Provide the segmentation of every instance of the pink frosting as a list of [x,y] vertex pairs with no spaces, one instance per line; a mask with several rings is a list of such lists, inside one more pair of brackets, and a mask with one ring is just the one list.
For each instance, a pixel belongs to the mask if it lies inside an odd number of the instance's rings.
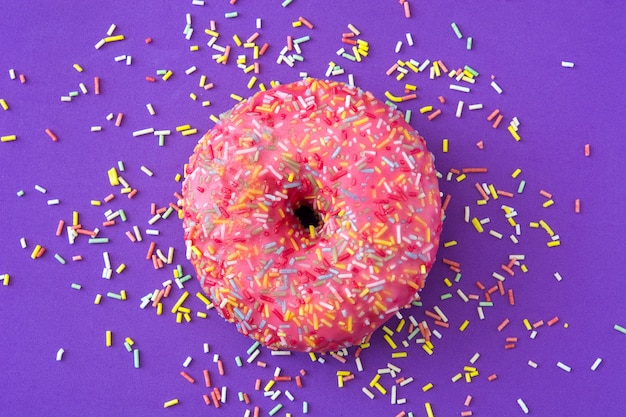
[[237,326],[238,330],[271,348],[325,352],[362,343],[393,314],[415,300],[435,259],[442,222],[441,201],[433,160],[422,137],[406,123],[400,112],[375,99],[371,93],[336,82],[308,79],[257,93],[221,116],[221,121],[199,141],[187,167],[183,188],[184,230],[189,255],[203,289],[223,317]]

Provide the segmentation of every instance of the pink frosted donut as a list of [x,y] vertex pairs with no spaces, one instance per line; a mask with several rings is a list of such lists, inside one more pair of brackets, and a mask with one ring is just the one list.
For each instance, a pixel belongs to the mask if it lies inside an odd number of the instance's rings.
[[416,298],[435,259],[442,222],[441,202],[434,164],[423,138],[406,123],[401,113],[374,98],[371,93],[341,83],[308,79],[255,94],[221,116],[219,123],[198,142],[187,168],[183,191],[183,223],[188,256],[195,268],[202,288],[225,319],[236,324],[238,330],[270,348],[321,352],[332,351],[364,342],[387,319]]

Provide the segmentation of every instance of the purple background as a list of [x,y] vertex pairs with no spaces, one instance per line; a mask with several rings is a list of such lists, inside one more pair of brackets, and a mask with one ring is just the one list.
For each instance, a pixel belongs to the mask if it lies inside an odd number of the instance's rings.
[[[188,1],[71,1],[25,2],[8,0],[0,4],[0,95],[11,108],[0,112],[0,136],[17,134],[18,140],[0,144],[0,274],[10,273],[10,286],[0,286],[0,406],[1,416],[50,415],[240,415],[257,404],[265,416],[278,401],[285,406],[276,415],[302,415],[302,401],[309,402],[309,416],[426,414],[424,403],[430,402],[436,416],[458,415],[468,409],[476,416],[522,415],[517,399],[522,397],[533,415],[625,415],[626,336],[612,329],[616,323],[626,326],[623,201],[626,191],[620,160],[625,154],[626,86],[620,75],[626,58],[625,5],[617,1],[483,1],[410,1],[412,17],[407,20],[398,2],[294,1],[284,9],[279,1],[207,1],[203,8]],[[165,207],[181,185],[175,181],[200,135],[184,137],[175,131],[160,148],[155,136],[132,137],[132,132],[143,128],[170,129],[188,123],[203,133],[214,124],[208,118],[232,107],[231,92],[247,98],[249,76],[236,67],[235,32],[243,40],[255,32],[255,18],[264,19],[257,43],[271,43],[261,62],[260,83],[296,81],[301,71],[321,78],[332,60],[354,75],[356,84],[382,98],[386,90],[400,96],[406,82],[417,85],[418,99],[401,104],[400,109],[413,111],[411,123],[427,140],[444,178],[451,168],[485,166],[489,173],[469,175],[465,181],[440,181],[443,192],[452,196],[441,242],[457,240],[459,245],[440,249],[439,256],[461,262],[462,279],[449,290],[442,279],[455,277],[441,262],[433,268],[423,295],[424,308],[439,305],[451,321],[430,357],[412,341],[406,359],[394,359],[379,330],[361,356],[365,370],[357,373],[352,351],[345,365],[328,356],[325,364],[313,363],[305,353],[276,358],[264,350],[258,358],[268,363],[267,369],[245,363],[251,342],[211,311],[205,321],[194,315],[204,307],[193,295],[199,288],[195,280],[186,283],[193,322],[178,325],[169,310],[182,291],[174,288],[161,317],[151,308],[139,309],[140,299],[172,277],[173,265],[156,271],[144,257],[151,240],[161,248],[176,247],[175,263],[191,274],[191,265],[185,260],[181,226],[175,215],[149,226],[151,202]],[[449,78],[428,79],[428,73],[410,74],[400,82],[384,73],[398,58],[420,61],[441,59],[450,69],[469,65],[481,73],[469,94],[449,90]],[[483,321],[478,320],[476,302],[462,303],[455,290],[483,295],[474,285],[478,279],[489,288],[509,254],[525,254],[528,273],[506,278],[505,287],[515,290],[516,306],[497,294]],[[388,361],[402,368],[401,376],[415,378],[413,383],[397,389],[405,405],[391,405],[389,393],[369,401],[360,391]],[[254,390],[255,379],[270,380],[277,365],[286,376],[307,370],[302,390],[291,383],[276,384],[296,397],[292,403],[282,394],[275,403]],[[84,235],[72,246],[54,233],[60,218],[71,224],[73,211],[80,212],[80,223],[89,230],[99,226],[109,245],[89,245]],[[359,64],[335,55],[350,22],[360,29],[372,52]],[[527,181],[524,193],[476,207],[475,182],[493,183],[499,189],[515,192],[520,179]],[[311,41],[301,45],[305,61],[292,68],[274,62],[289,36],[311,35]],[[203,403],[202,369],[209,369],[215,386],[228,386],[228,401],[217,410]],[[233,45],[228,65],[215,64],[203,30],[216,19],[220,45]],[[108,184],[107,171],[121,159],[127,166],[123,175],[139,193],[131,201]],[[485,233],[480,235],[462,219],[466,204],[478,218],[491,217],[489,227],[506,235],[501,241]],[[515,207],[523,230],[519,245],[513,245],[500,203]],[[477,351],[479,376],[470,383],[450,381]],[[529,228],[529,222],[543,219],[561,236],[562,246],[548,249],[546,232]],[[102,279],[102,251],[108,251],[114,268],[124,261],[128,269],[110,280]],[[104,210],[125,209],[129,221],[104,229]],[[127,39],[94,50],[112,22]],[[543,325],[533,341],[521,321],[547,321],[557,315],[561,320],[554,326]],[[140,370],[122,344],[126,336],[134,339],[141,354]],[[483,104],[485,108],[454,117],[457,100]],[[522,142],[515,142],[505,127],[514,115],[519,118]],[[65,104],[59,97],[77,89],[83,81],[90,91]],[[144,232],[144,242],[131,243],[124,234],[136,224]],[[444,113],[430,122],[418,110],[429,103]],[[356,378],[337,389],[337,370],[355,371]],[[497,107],[506,117],[496,130],[485,117]],[[169,81],[146,82],[159,69],[170,69],[175,73]],[[195,33],[189,42],[183,35],[186,13],[191,13]],[[315,29],[291,27],[299,15],[311,20]],[[121,128],[104,119],[110,113],[125,113]],[[208,92],[197,87],[201,73],[216,87]],[[43,257],[32,261],[30,254],[37,243],[47,248]],[[542,189],[553,194],[555,205],[543,209]],[[219,377],[212,353],[223,359],[227,374]],[[28,78],[25,85],[8,77],[11,67]],[[98,208],[89,204],[113,192],[116,198]],[[119,301],[104,296],[125,289],[129,300]],[[514,350],[504,350],[506,336],[520,338]],[[491,74],[505,91],[500,96],[489,86]],[[253,402],[247,406],[236,398],[239,391],[247,392]],[[102,93],[94,96],[92,77],[100,76]],[[114,61],[115,55],[132,55],[132,65]],[[449,25],[455,21],[465,36],[459,41]],[[184,369],[197,380],[192,386],[178,374]],[[113,347],[105,347],[105,330],[113,330]],[[163,402],[178,397],[180,405],[164,410]],[[421,307],[404,313],[426,320]],[[384,375],[380,381],[389,392],[394,379]],[[55,144],[43,131],[48,127],[60,138]],[[555,366],[559,360],[573,368],[569,374]],[[598,356],[604,360],[595,373],[589,369]],[[404,34],[410,30],[416,45],[408,47]],[[574,199],[581,198],[582,213],[574,214]],[[159,237],[146,236],[145,228],[160,229]],[[507,317],[511,323],[500,333],[495,328]],[[157,114],[150,117],[144,105],[152,102]],[[54,360],[59,347],[66,350],[61,363]],[[143,164],[156,174],[149,178],[139,169]],[[465,50],[467,35],[474,38],[473,50]],[[450,152],[442,153],[443,138],[450,140]],[[224,12],[239,11],[238,18],[225,19]],[[188,370],[181,365],[188,355],[194,359]],[[398,39],[405,42],[399,54],[393,52]],[[575,68],[561,68],[561,61],[574,61]],[[393,337],[398,343],[407,336],[406,329]],[[462,405],[468,393],[474,398],[469,408]],[[465,318],[471,321],[464,333],[458,330]],[[523,170],[518,180],[510,177],[516,167]],[[242,369],[235,366],[235,355],[245,360]],[[583,146],[591,144],[591,157],[584,157]],[[49,207],[46,200],[60,198],[61,204]],[[56,261],[55,252],[67,259],[66,266]],[[93,305],[97,293],[104,295],[101,305]],[[89,132],[93,125],[103,125],[103,132]],[[33,189],[37,184],[49,190],[45,195]],[[201,352],[205,342],[211,345],[211,354]],[[71,262],[72,255],[83,255],[83,262]],[[426,393],[420,388],[430,382],[435,387]],[[76,62],[85,69],[80,74],[71,67]],[[447,291],[455,295],[447,301],[439,298]],[[70,288],[71,282],[83,285],[79,292]],[[199,52],[189,52],[189,45],[199,45]],[[539,364],[536,370],[527,365],[529,359]],[[193,64],[199,71],[184,75]],[[23,236],[29,248],[19,247]],[[483,139],[484,151],[474,144]]]

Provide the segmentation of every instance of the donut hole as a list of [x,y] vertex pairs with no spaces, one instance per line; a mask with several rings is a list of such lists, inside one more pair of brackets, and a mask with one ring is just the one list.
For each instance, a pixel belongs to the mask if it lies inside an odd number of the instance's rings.
[[316,228],[320,225],[321,219],[319,213],[309,204],[305,202],[297,206],[294,211],[295,216],[297,217],[302,227],[308,230],[311,225]]

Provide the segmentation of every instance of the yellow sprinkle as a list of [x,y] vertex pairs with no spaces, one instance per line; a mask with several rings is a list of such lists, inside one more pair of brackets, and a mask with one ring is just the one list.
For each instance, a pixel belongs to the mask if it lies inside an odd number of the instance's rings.
[[162,315],[163,307],[163,305],[160,301],[157,305],[157,315]]
[[478,219],[474,217],[473,219],[472,217],[472,223],[476,230],[480,233],[482,233],[484,230],[482,226],[482,225]]
[[196,94],[192,92],[192,93],[189,94],[190,98],[194,101],[198,100],[197,99],[197,95]]
[[554,204],[554,201],[551,199],[546,201],[541,205],[545,208],[546,208]]
[[115,35],[117,36],[113,36],[105,37],[104,40],[106,43],[120,41],[125,39],[124,35]]
[[522,170],[518,168],[511,174],[512,178],[517,178],[522,171]]
[[233,40],[234,40],[237,46],[241,46],[242,45],[242,41],[240,39],[237,34],[234,34],[233,36]]
[[190,47],[190,51],[194,52],[199,50],[199,49],[198,45],[193,45],[191,46]]
[[171,311],[172,313],[176,313],[178,310],[178,309],[183,303],[189,295],[189,292],[185,291],[180,297],[173,307]]
[[311,361],[315,362],[317,359],[315,353],[311,352],[309,352],[309,354]]
[[426,402],[425,404],[425,408],[427,413],[427,417],[434,417],[434,416],[431,405],[429,402]]
[[0,105],[5,111],[9,109],[8,105],[4,99],[0,99]]
[[337,375],[337,383],[339,388],[343,388],[344,386],[344,384],[343,377],[339,375]]
[[462,378],[464,376],[460,373],[459,373],[455,375],[451,378],[452,382],[456,382]]
[[102,297],[102,295],[101,294],[97,294],[94,301],[94,304],[98,305],[99,304],[100,304]]
[[523,322],[524,325],[526,329],[530,331],[531,329],[532,331],[532,327],[528,319],[524,319]]
[[469,320],[465,320],[461,325],[459,328],[460,331],[464,331],[467,327],[469,324]]
[[521,139],[521,138],[515,130],[513,126],[511,125],[509,125],[507,129],[509,129],[508,130],[516,141],[520,141]]
[[276,382],[272,379],[265,385],[264,390],[264,392],[266,392],[270,391],[272,387],[275,383]]
[[125,270],[126,266],[123,262],[122,264],[120,264],[116,270],[116,273],[119,274]]
[[105,334],[105,345],[108,347],[112,346],[112,332],[109,330],[107,330]]
[[257,80],[257,78],[256,76],[252,76],[247,85],[248,89],[252,89],[254,86]]
[[73,68],[78,72],[83,72],[83,68],[78,64],[73,64]]
[[239,102],[243,101],[244,100],[243,97],[240,96],[233,93],[232,94],[231,92],[230,97],[233,99]]
[[453,284],[452,283],[449,278],[444,278],[444,283],[445,283],[447,287],[452,287]]
[[456,181],[459,182],[460,182],[467,178],[466,174],[462,173],[464,174],[462,174],[458,176],[457,175]]
[[407,352],[393,352],[391,356],[395,359],[396,358],[405,358],[409,355],[408,354]]
[[302,24],[302,22],[300,21],[293,21],[292,23],[292,27],[297,28],[295,27],[300,27]]
[[376,374],[370,382],[369,385],[370,387],[374,387],[378,382],[381,376],[380,374]]
[[217,37],[215,38],[219,37],[219,33],[215,31],[213,31],[209,29],[205,29],[205,33],[209,35],[210,36]]
[[488,188],[492,197],[494,200],[498,199],[498,195],[493,184],[489,184]]
[[101,201],[97,200],[91,200],[91,202],[90,202],[92,206],[99,206],[101,205]]
[[522,271],[522,272],[526,273],[528,270],[527,266],[524,264],[522,264],[520,268]]
[[431,383],[429,383],[425,385],[422,388],[423,392],[427,392],[429,390],[433,388],[433,384]]
[[468,372],[466,372],[465,375],[465,380],[467,383],[471,383],[471,374]]
[[442,145],[444,154],[445,153],[447,153],[449,148],[449,143],[448,139],[443,139]]
[[17,139],[16,135],[8,135],[4,136],[1,136],[0,138],[0,142],[6,142],[13,141]]
[[32,259],[36,259],[37,255],[41,249],[41,245],[36,245],[36,246],[33,251],[32,250],[31,257]]
[[178,126],[175,128],[177,132],[179,132],[190,129],[191,127],[192,126],[188,124],[186,125],[182,125]]
[[411,91],[415,91],[417,87],[415,85],[409,84],[405,84],[405,89]]
[[453,240],[451,241],[446,242],[443,244],[445,248],[457,245],[457,241],[455,240]]
[[192,135],[197,133],[197,128],[192,128],[194,129],[189,129],[182,132],[180,133],[184,136],[187,136]]
[[380,392],[384,395],[386,394],[386,390],[383,386],[378,383],[377,383],[373,386]]
[[556,241],[551,241],[547,243],[547,246],[550,247],[560,246],[560,240],[554,240]]
[[125,340],[125,342],[129,344],[131,346],[133,346],[135,342],[134,341],[132,338],[128,337],[126,337]]
[[163,78],[162,76],[163,81],[167,81],[173,74],[174,73],[170,70],[168,70],[163,76]]
[[423,350],[424,350],[430,355],[434,354],[433,353],[432,347],[431,349],[428,345],[424,344],[422,344],[422,346]]
[[176,405],[180,402],[179,401],[178,399],[171,399],[173,400],[166,401],[164,404],[164,408],[168,408],[172,406]]

